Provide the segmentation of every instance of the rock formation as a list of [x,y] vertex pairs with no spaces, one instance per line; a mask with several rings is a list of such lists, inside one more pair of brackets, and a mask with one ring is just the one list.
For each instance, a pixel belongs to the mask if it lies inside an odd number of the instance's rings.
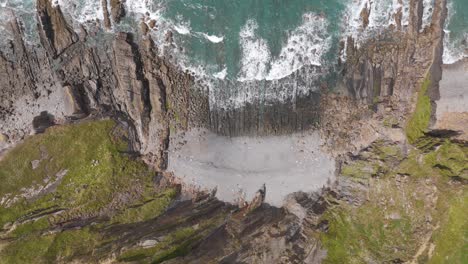
[[[117,162],[110,165],[108,177],[121,176],[126,180],[110,178],[108,184],[121,183],[122,191],[108,186],[110,194],[102,204],[92,176],[83,183],[78,177],[72,196],[84,203],[77,205],[60,196],[52,197],[56,187],[72,188],[60,181],[70,173],[65,167],[33,184],[45,184],[39,190],[23,186],[15,193],[0,193],[0,210],[8,221],[1,226],[0,239],[16,246],[27,245],[17,228],[31,223],[32,241],[41,241],[45,237],[75,234],[79,239],[63,239],[65,245],[73,245],[68,256],[54,255],[52,250],[36,253],[43,260],[52,256],[54,261],[108,262],[117,261],[149,261],[173,263],[320,263],[325,258],[330,261],[379,263],[382,259],[394,263],[415,261],[422,257],[438,257],[442,239],[436,231],[467,207],[458,197],[466,197],[467,161],[464,137],[452,138],[454,126],[437,125],[435,114],[442,71],[443,28],[447,14],[447,0],[435,0],[431,24],[422,29],[423,0],[410,0],[409,25],[401,25],[402,9],[395,14],[396,27],[391,27],[376,38],[362,42],[349,37],[346,44],[346,61],[342,66],[336,87],[327,87],[327,83],[317,83],[321,90],[289,102],[258,108],[257,102],[235,109],[211,106],[208,92],[190,74],[181,70],[158,52],[159,45],[149,35],[104,31],[96,25],[74,29],[59,8],[47,0],[37,0],[39,46],[32,46],[25,42],[21,21],[12,19],[8,26],[14,38],[0,52],[0,150],[14,145],[35,132],[44,132],[49,125],[75,123],[111,117],[117,124],[106,126],[100,141],[108,142],[107,150]],[[166,170],[170,135],[202,126],[224,136],[283,134],[310,129],[318,129],[326,143],[324,147],[338,158],[337,181],[315,193],[292,193],[282,209],[265,204],[266,186],[260,189],[252,202],[242,209],[217,200],[214,193],[188,191]],[[125,15],[124,0],[102,0],[105,29],[111,30]],[[41,148],[40,159],[27,160],[23,171],[49,170],[45,163],[55,164]],[[36,202],[47,195],[64,204],[36,208]],[[100,161],[93,157],[91,163],[77,169],[98,174]],[[370,6],[361,11],[364,29],[369,24]],[[10,214],[17,199],[25,199],[24,206]],[[298,76],[293,75],[277,82],[292,87],[290,80]],[[90,205],[80,193],[85,193],[99,203]],[[72,244],[83,238],[94,247]],[[152,169],[139,164],[137,157],[142,158]],[[167,42],[173,42],[172,33],[167,31]],[[81,132],[94,131],[91,125]],[[80,143],[87,145],[82,136]]]

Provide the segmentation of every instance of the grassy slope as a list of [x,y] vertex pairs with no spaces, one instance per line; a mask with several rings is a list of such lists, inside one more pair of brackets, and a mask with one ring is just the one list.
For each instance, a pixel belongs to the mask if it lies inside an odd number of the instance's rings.
[[[65,262],[73,257],[90,255],[97,244],[103,242],[99,230],[93,227],[48,234],[43,232],[57,223],[77,219],[84,219],[109,213],[113,210],[118,213],[110,215],[113,223],[129,223],[141,221],[156,217],[165,210],[176,194],[172,188],[156,194],[152,184],[153,172],[141,161],[135,160],[122,152],[126,150],[125,132],[116,128],[112,120],[49,128],[46,133],[30,137],[8,153],[0,163],[0,197],[20,198],[9,206],[4,205],[0,207],[0,226],[6,228],[0,235],[14,241],[8,244],[0,245],[0,263],[47,263],[59,261]],[[46,184],[44,179],[55,180],[55,175],[62,170],[69,170],[53,192],[37,195],[28,199],[19,196],[25,192],[24,188],[33,188],[38,189]],[[55,208],[64,210],[58,215],[42,214]],[[41,160],[37,169],[32,169],[32,160]],[[128,201],[117,199],[120,193],[126,193]],[[17,223],[17,228],[11,228],[12,223]]]
[[431,83],[430,76],[427,76],[424,81],[418,94],[416,105],[416,109],[411,117],[408,121],[406,128],[406,132],[408,139],[411,144],[415,143],[417,139],[423,136],[429,126],[431,114],[431,102],[429,96],[427,95],[428,89]]
[[[368,199],[362,206],[356,207],[343,202],[331,207],[322,218],[329,222],[329,230],[321,235],[322,242],[328,252],[326,263],[365,263],[375,261],[412,260],[425,238],[433,230],[435,225],[440,225],[440,229],[435,231],[430,241],[434,248],[432,263],[444,263],[443,259],[450,259],[452,263],[466,263],[468,259],[466,254],[468,234],[467,229],[468,209],[467,186],[458,180],[452,181],[449,176],[461,176],[466,170],[466,148],[448,141],[438,148],[427,153],[414,148],[405,159],[393,150],[386,156],[376,150],[383,149],[373,147],[373,159],[359,160],[343,168],[343,174],[359,183],[368,178],[369,191],[366,195]],[[399,165],[384,171],[384,175],[370,175],[368,168],[378,168],[388,163],[392,155],[401,161]],[[429,253],[427,248],[422,254],[421,263],[426,263],[429,259]],[[432,219],[429,226],[427,219]]]
[[[431,109],[431,102],[427,92],[430,85],[430,76],[426,76],[418,95],[415,111],[407,122],[406,133],[409,142],[423,149],[414,149],[403,160],[400,154],[388,150],[383,151],[401,161],[397,167],[388,167],[389,159],[382,155],[382,151],[373,151],[370,156],[344,166],[341,173],[345,177],[350,177],[360,183],[369,184],[368,200],[359,208],[343,203],[333,207],[324,214],[323,219],[330,223],[328,232],[321,235],[322,242],[328,251],[325,263],[363,263],[375,261],[386,261],[397,260],[410,261],[417,251],[427,233],[435,228],[428,227],[422,232],[427,216],[440,226],[432,235],[430,243],[434,251],[429,253],[428,246],[418,259],[419,263],[468,263],[468,219],[468,209],[467,188],[464,183],[454,185],[449,177],[468,179],[468,147],[461,145],[424,136],[430,123]],[[430,181],[434,189],[427,188],[426,192],[437,195],[437,203],[433,205],[430,199],[424,197],[424,184]],[[408,176],[403,184],[395,184],[399,174]],[[439,148],[430,148],[439,144]],[[396,216],[392,218],[389,214]]]

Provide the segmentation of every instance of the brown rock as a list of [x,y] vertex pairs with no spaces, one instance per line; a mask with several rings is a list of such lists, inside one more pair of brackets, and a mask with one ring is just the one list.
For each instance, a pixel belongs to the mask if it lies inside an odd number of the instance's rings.
[[171,43],[173,42],[173,33],[172,31],[168,31],[166,32],[165,41]]
[[149,30],[149,28],[147,24],[143,21],[141,21],[140,24],[140,31],[142,34],[143,35],[147,35]]
[[111,15],[114,22],[115,23],[119,23],[120,21],[125,15],[124,0],[110,0],[111,11]]
[[112,25],[111,26],[111,21],[109,16],[108,5],[108,4],[107,0],[101,0],[101,3],[103,10],[104,21],[103,21],[105,29],[110,29]]
[[154,29],[156,26],[156,20],[152,19],[151,19],[148,24],[148,26],[152,29]]
[[366,6],[361,10],[360,15],[361,18],[362,20],[364,30],[369,24],[369,19],[371,12],[371,7],[368,7],[366,3]]
[[59,55],[66,49],[78,40],[78,37],[71,27],[67,23],[59,6],[53,7],[50,0],[37,0],[37,12],[39,19],[39,32],[41,36],[41,40],[44,46],[53,53],[56,58]]

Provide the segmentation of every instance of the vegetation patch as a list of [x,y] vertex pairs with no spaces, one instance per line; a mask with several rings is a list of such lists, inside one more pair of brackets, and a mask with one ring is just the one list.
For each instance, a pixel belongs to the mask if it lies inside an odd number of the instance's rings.
[[363,179],[369,178],[376,174],[378,170],[378,166],[375,165],[370,162],[360,160],[347,165],[345,165],[342,169],[342,175],[351,177],[356,178],[365,178]]
[[[52,208],[63,210],[50,221],[61,222],[76,218],[96,215],[106,210],[116,209],[139,197],[145,185],[150,185],[153,173],[144,163],[126,155],[126,144],[122,141],[122,137],[114,137],[116,124],[110,120],[105,121],[93,122],[50,128],[46,133],[28,138],[20,145],[8,153],[0,163],[0,178],[4,184],[0,185],[0,197],[7,197],[5,204],[0,210],[0,227],[9,222],[28,218]],[[129,193],[127,200],[117,198],[120,192]],[[56,180],[55,186],[47,187]],[[62,178],[57,182],[58,176]]]
[[389,262],[399,260],[409,260],[416,250],[419,237],[418,230],[425,226],[424,212],[428,209],[423,197],[423,189],[418,188],[419,181],[408,181],[401,185],[392,178],[386,178],[377,180],[370,186],[369,201],[358,207],[342,203],[330,209],[322,216],[322,220],[329,223],[328,231],[321,234],[321,240],[327,251],[327,257],[324,263],[367,263],[375,261]]
[[430,164],[432,167],[437,168],[442,175],[452,177],[460,177],[468,180],[468,147],[453,143],[447,140],[435,151],[426,155],[425,159],[426,163]]
[[358,205],[344,201],[335,201],[322,217],[323,223],[328,223],[328,230],[320,234],[320,238],[327,251],[326,263],[389,263],[410,262],[416,260],[422,263],[466,263],[468,259],[467,246],[468,228],[467,189],[464,178],[466,174],[466,147],[447,140],[425,150],[413,148],[406,157],[393,146],[379,142],[375,143],[368,149],[360,153],[361,160],[353,163],[354,167],[343,167],[342,175],[350,176],[363,175],[363,169],[375,163],[375,158],[389,165],[385,177],[371,177],[360,179],[367,188],[365,201]]
[[417,139],[423,136],[427,129],[429,125],[431,116],[431,102],[430,98],[427,94],[430,84],[431,86],[430,76],[428,75],[425,79],[418,94],[415,111],[414,112],[408,121],[406,128],[406,132],[408,140],[411,144],[415,143]]
[[[127,154],[128,146],[126,131],[112,120],[105,120],[49,128],[45,133],[27,138],[24,142],[8,152],[0,164],[0,202],[0,238],[10,242],[0,248],[0,263],[66,263],[79,259],[89,262],[95,262],[94,250],[110,238],[103,238],[100,234],[107,224],[122,224],[139,222],[154,218],[163,213],[178,194],[176,190],[171,188],[156,192],[153,181],[154,171],[141,161]],[[62,228],[63,224],[77,222],[77,229]],[[100,224],[81,227],[89,219]]]
[[440,228],[434,234],[433,239],[434,251],[429,263],[468,263],[468,197],[468,193],[465,189],[461,194],[451,198],[450,205],[448,212],[448,216],[442,220]]
[[141,204],[133,205],[119,212],[119,213],[112,217],[112,222],[121,224],[128,223],[132,223],[145,221],[156,217],[163,213],[174,199],[177,195],[177,191],[171,188],[165,191],[153,198],[147,201],[145,201]]
[[127,262],[147,259],[148,262],[155,263],[153,262],[159,263],[164,260],[168,260],[176,257],[184,255],[188,253],[185,249],[191,244],[200,238],[197,235],[197,231],[192,227],[178,229],[166,236],[159,242],[155,246],[148,248],[141,248],[131,249],[126,251],[120,255],[119,260]]

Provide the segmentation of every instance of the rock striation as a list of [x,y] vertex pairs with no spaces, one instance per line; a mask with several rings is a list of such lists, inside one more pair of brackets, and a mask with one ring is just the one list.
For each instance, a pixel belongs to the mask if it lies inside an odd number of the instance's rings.
[[[446,1],[440,0],[435,2],[431,24],[426,28],[422,29],[422,1],[410,1],[410,24],[401,30],[401,24],[395,28],[391,28],[376,38],[358,45],[352,37],[348,37],[346,44],[346,52],[347,58],[342,73],[342,79],[338,85],[338,95],[334,93],[323,97],[322,106],[321,128],[324,136],[328,138],[331,148],[336,151],[356,151],[369,144],[380,134],[386,133],[385,123],[392,123],[393,127],[404,128],[409,119],[410,114],[414,111],[415,99],[425,79],[429,77],[431,85],[428,90],[432,106],[432,116],[434,116],[435,102],[439,98],[438,91],[438,84],[441,78],[443,39],[444,35],[443,27],[447,12]],[[344,133],[335,133],[342,130]]]
[[[466,193],[466,142],[450,143],[453,127],[435,122],[436,102],[439,98],[439,82],[442,77],[443,28],[447,14],[447,0],[435,0],[431,24],[422,29],[423,0],[410,0],[409,25],[401,25],[402,9],[396,13],[396,25],[375,38],[362,43],[350,37],[343,44],[347,59],[343,65],[336,86],[328,87],[328,83],[318,83],[322,90],[292,102],[260,108],[256,102],[239,109],[219,108],[210,105],[209,92],[199,86],[190,74],[182,71],[158,52],[158,44],[150,36],[121,32],[111,33],[96,26],[73,28],[60,9],[47,0],[37,0],[38,31],[40,44],[34,47],[25,42],[21,21],[12,19],[8,26],[14,38],[0,51],[0,149],[21,141],[30,134],[44,131],[49,125],[70,123],[110,116],[116,120],[129,147],[118,154],[127,157],[141,156],[155,171],[133,164],[145,174],[135,174],[124,191],[116,193],[99,211],[83,212],[80,208],[42,208],[12,219],[18,220],[4,225],[0,231],[1,238],[8,238],[18,226],[51,216],[44,234],[56,234],[91,229],[96,241],[104,242],[84,254],[67,256],[67,261],[99,262],[132,261],[138,258],[178,263],[321,263],[324,258],[346,262],[339,254],[351,250],[358,263],[365,261],[377,263],[383,259],[396,263],[415,260],[422,255],[432,257],[430,248],[440,250],[430,240],[444,218],[440,212],[457,212],[449,208],[450,201],[436,203],[437,199]],[[281,209],[264,203],[268,184],[259,190],[253,201],[243,203],[238,207],[216,200],[213,193],[185,189],[167,169],[170,136],[197,127],[207,128],[218,134],[231,136],[281,134],[317,128],[326,142],[325,147],[337,157],[337,181],[316,193],[292,193]],[[123,223],[109,221],[121,211],[129,212],[125,217],[132,218],[134,209],[146,214],[144,207],[165,198],[161,193],[169,189],[174,192],[160,214]],[[102,0],[105,29],[112,29],[125,16],[124,1]],[[419,109],[419,100],[425,106],[423,127],[416,127],[417,140],[409,145],[405,134]],[[42,163],[54,161],[40,158],[28,161],[33,170],[39,169]],[[371,6],[362,9],[363,28],[368,27]],[[395,233],[403,237],[404,249],[395,251]],[[382,249],[363,245],[383,236],[385,241],[378,241]],[[165,255],[157,256],[152,252],[165,242]],[[59,181],[48,182],[56,188],[67,172],[54,174]],[[363,223],[371,227],[365,234],[346,233],[362,229]],[[410,230],[409,235],[394,227],[403,223]],[[81,184],[79,188],[91,193],[94,188]],[[119,172],[125,174],[128,163],[122,163]],[[94,158],[90,166],[96,169],[100,162]],[[152,198],[147,200],[145,188],[151,189]],[[451,180],[444,181],[432,175],[446,176]],[[172,34],[167,31],[167,41],[172,41]],[[53,187],[39,191],[52,192]],[[288,86],[288,78],[280,82]],[[434,236],[434,243],[443,240]]]
[[[10,21],[10,27],[15,37],[0,55],[0,73],[3,77],[0,85],[5,88],[0,91],[2,100],[0,118],[4,126],[1,132],[8,135],[9,143],[13,144],[33,131],[32,122],[34,116],[46,111],[55,116],[58,124],[79,118],[102,113],[124,116],[134,129],[134,150],[147,156],[149,160],[160,161],[156,166],[164,169],[164,151],[167,147],[170,126],[179,129],[186,129],[189,124],[189,117],[189,91],[193,82],[192,77],[178,70],[172,65],[157,55],[157,45],[149,38],[142,39],[125,32],[103,37],[99,28],[92,28],[90,35],[83,27],[78,35],[66,20],[59,6],[53,6],[49,0],[37,0],[38,30],[41,42],[40,47],[29,47],[23,40],[23,33],[19,21]],[[123,17],[123,1],[111,1],[113,22]]]

